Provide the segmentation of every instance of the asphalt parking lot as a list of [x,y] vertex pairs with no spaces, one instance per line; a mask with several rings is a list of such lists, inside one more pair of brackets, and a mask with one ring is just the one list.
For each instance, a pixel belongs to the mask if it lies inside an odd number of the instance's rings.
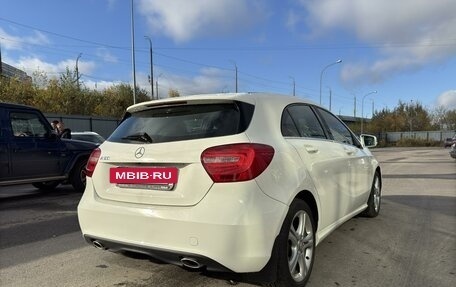
[[[315,264],[308,286],[429,286],[448,287],[456,285],[456,161],[449,156],[447,148],[394,148],[373,150],[383,168],[383,197],[381,214],[373,219],[357,217],[344,224],[318,246]],[[64,186],[51,193],[40,193],[30,185],[0,188],[0,286],[113,286],[117,287],[170,286],[229,286],[228,281],[215,274],[186,271],[179,267],[161,263],[142,256],[124,256],[98,250],[84,243],[79,230],[76,209],[80,196],[68,186]],[[256,286],[241,281],[237,286]]]

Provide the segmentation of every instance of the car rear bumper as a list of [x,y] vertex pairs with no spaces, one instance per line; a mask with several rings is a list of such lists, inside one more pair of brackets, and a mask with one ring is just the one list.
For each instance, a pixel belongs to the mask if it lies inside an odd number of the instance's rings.
[[87,178],[87,186],[78,208],[78,216],[82,232],[88,242],[98,241],[113,251],[125,250],[144,253],[173,264],[182,265],[180,261],[184,256],[199,260],[207,269],[216,271],[257,272],[263,269],[270,259],[275,239],[279,232],[284,218],[288,210],[287,206],[265,195],[254,181],[232,184],[215,184],[203,199],[196,205],[187,207],[177,206],[157,206],[115,202],[99,198],[93,188],[91,178]]
[[165,262],[177,265],[184,265],[183,260],[192,260],[196,263],[190,268],[197,269],[204,269],[209,271],[224,272],[233,272],[212,259],[199,255],[185,252],[176,252],[172,250],[166,250],[153,248],[146,246],[134,245],[127,243],[114,241],[86,234],[83,236],[87,242],[97,248],[103,250],[108,250],[114,252],[131,252],[145,254]]

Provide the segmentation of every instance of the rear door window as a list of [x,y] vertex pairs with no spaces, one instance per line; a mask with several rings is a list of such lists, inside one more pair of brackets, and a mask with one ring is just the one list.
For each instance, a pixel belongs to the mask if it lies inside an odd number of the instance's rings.
[[326,135],[317,117],[309,105],[298,104],[287,106],[282,115],[282,122],[281,127],[283,136],[304,137],[325,139]]
[[202,104],[170,106],[153,108],[128,115],[109,138],[108,141],[119,142],[133,142],[156,143],[205,138],[231,135],[240,133],[246,130],[251,120],[253,113],[254,105],[238,102],[233,103],[213,104]]
[[359,142],[351,132],[345,125],[342,121],[332,114],[327,111],[317,107],[319,113],[328,126],[329,132],[333,140],[346,144],[353,145],[359,147],[361,146]]

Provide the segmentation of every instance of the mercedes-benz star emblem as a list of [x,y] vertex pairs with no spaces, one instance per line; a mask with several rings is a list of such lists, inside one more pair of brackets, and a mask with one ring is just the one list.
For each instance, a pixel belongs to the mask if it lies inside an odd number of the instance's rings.
[[135,157],[139,159],[139,158],[143,157],[143,156],[145,153],[145,148],[143,147],[138,147],[140,148],[136,149],[135,153]]

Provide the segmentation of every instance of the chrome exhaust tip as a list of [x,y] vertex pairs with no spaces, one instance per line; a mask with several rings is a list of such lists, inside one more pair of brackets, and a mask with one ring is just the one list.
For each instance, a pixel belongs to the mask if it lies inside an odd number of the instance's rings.
[[96,248],[101,250],[105,250],[107,249],[100,241],[96,240],[95,239],[92,243],[92,245]]
[[181,262],[183,265],[184,266],[191,269],[199,269],[203,267],[205,265],[200,264],[197,260],[192,258],[185,257],[181,259]]

